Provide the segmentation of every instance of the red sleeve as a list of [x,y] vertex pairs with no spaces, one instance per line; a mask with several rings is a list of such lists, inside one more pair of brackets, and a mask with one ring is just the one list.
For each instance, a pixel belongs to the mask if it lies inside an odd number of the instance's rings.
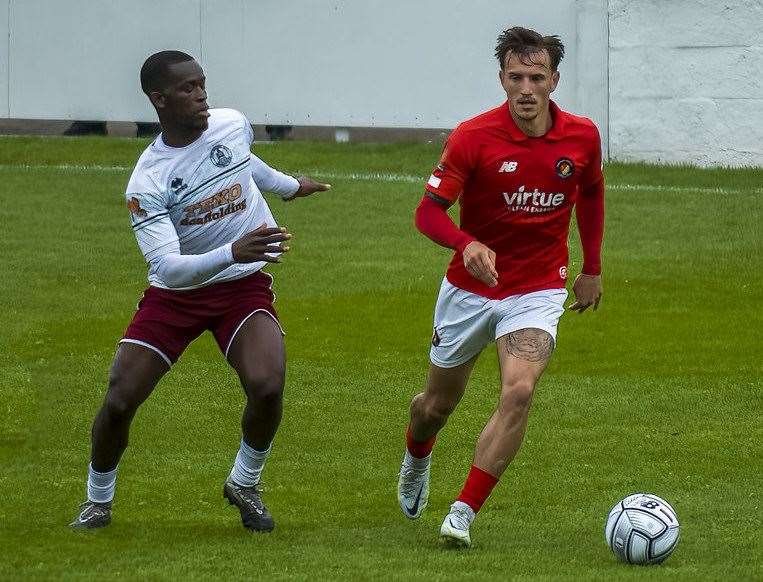
[[600,135],[596,126],[591,123],[590,130],[591,128],[589,161],[584,168],[580,181],[581,192],[591,189],[604,180],[602,169],[602,160]]
[[449,216],[445,207],[425,194],[416,210],[415,215],[415,224],[420,232],[438,244],[462,252],[465,247],[475,239],[457,227]]
[[426,185],[426,190],[440,198],[449,202],[455,202],[463,191],[464,185],[472,170],[474,162],[473,149],[468,139],[468,135],[459,125],[450,135],[447,140],[441,157]]
[[583,264],[582,273],[589,275],[601,275],[601,250],[604,228],[604,179],[602,171],[601,146],[598,131],[594,126],[595,135],[594,148],[591,155],[591,159],[581,179],[581,189],[576,206],[576,215],[583,253]]

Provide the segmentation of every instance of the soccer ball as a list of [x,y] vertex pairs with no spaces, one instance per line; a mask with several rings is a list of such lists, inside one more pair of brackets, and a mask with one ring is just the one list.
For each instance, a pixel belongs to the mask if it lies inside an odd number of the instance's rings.
[[653,564],[662,563],[673,551],[679,542],[679,525],[676,513],[666,501],[654,495],[642,493],[638,493],[629,496],[617,503],[608,514],[605,530],[606,542],[619,559],[630,564]]

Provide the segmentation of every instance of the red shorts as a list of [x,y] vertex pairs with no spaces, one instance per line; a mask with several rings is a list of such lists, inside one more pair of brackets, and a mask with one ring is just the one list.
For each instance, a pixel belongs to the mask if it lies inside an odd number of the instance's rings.
[[240,279],[213,284],[209,286],[180,292],[151,286],[145,291],[137,310],[121,341],[141,345],[155,351],[170,365],[176,361],[188,345],[206,330],[212,331],[219,347],[226,357],[236,334],[245,321],[256,312],[265,312],[280,325],[273,304],[275,297],[271,289],[272,278],[269,274],[260,271]]

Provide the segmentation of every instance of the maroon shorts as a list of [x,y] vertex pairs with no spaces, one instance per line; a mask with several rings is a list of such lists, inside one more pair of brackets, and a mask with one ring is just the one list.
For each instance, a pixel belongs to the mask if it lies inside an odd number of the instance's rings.
[[179,291],[150,287],[145,291],[137,310],[121,341],[142,345],[157,352],[170,365],[176,361],[189,344],[206,330],[212,331],[219,347],[226,357],[236,334],[245,321],[256,312],[265,312],[280,325],[273,305],[274,295],[271,289],[272,278],[268,273],[258,272],[240,279],[213,284],[209,286],[191,290]]

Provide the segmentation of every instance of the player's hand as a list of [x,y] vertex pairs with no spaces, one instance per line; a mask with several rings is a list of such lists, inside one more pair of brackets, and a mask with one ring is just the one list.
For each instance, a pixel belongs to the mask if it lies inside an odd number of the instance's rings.
[[264,261],[277,263],[281,261],[279,257],[269,256],[273,254],[280,254],[288,251],[289,247],[283,244],[293,236],[284,228],[269,228],[263,223],[260,227],[244,235],[232,244],[233,259],[237,263],[248,263]]
[[576,311],[583,312],[593,305],[593,310],[597,310],[600,301],[602,296],[602,285],[600,276],[594,276],[581,273],[576,278],[573,285],[573,291],[575,295],[575,301],[568,309]]
[[296,193],[285,200],[290,201],[300,197],[305,197],[316,192],[326,191],[331,189],[331,184],[315,182],[312,178],[305,176],[301,176],[297,178],[299,183],[299,187]]
[[495,266],[496,253],[483,244],[477,241],[473,241],[464,248],[463,255],[464,264],[468,272],[474,277],[490,287],[496,287],[498,280],[498,275]]

